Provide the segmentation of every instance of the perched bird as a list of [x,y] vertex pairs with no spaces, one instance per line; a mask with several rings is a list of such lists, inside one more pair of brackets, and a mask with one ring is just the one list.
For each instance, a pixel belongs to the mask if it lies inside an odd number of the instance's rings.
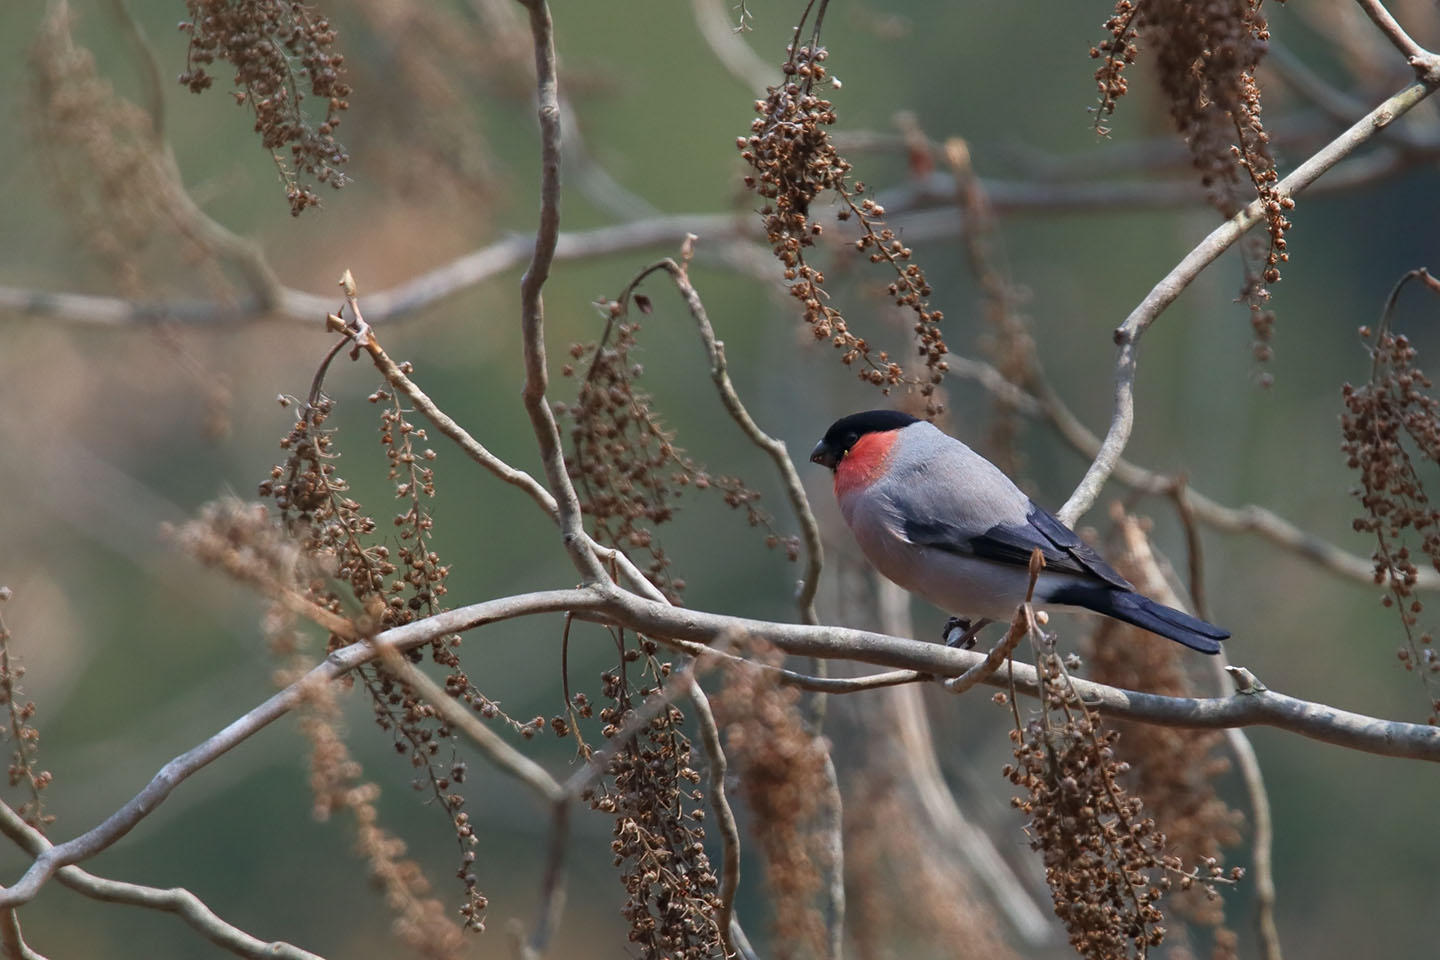
[[811,461],[832,469],[838,506],[867,558],[887,578],[952,614],[983,618],[961,638],[969,645],[980,628],[995,620],[1010,620],[1026,595],[1032,549],[1040,548],[1046,563],[1036,582],[1034,600],[1040,604],[1081,608],[1123,621],[1208,654],[1218,653],[1230,632],[1145,597],[1054,515],[1037,505],[992,463],[929,423],[897,411],[873,410],[837,419],[811,453]]

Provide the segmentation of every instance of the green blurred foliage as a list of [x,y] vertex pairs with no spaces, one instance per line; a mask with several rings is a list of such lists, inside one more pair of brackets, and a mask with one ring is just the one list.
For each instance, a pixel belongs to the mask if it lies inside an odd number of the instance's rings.
[[[7,315],[0,355],[0,578],[17,592],[5,610],[36,701],[57,840],[90,828],[141,787],[155,769],[273,692],[257,600],[176,554],[155,532],[227,490],[250,498],[294,415],[273,398],[302,393],[330,341],[320,318],[111,330]],[[1415,265],[1440,266],[1440,191],[1430,166],[1382,184],[1298,202],[1285,279],[1276,289],[1275,359],[1257,366],[1233,254],[1202,276],[1144,339],[1132,460],[1174,472],[1226,503],[1258,502],[1363,555],[1371,546],[1349,530],[1354,507],[1335,429],[1342,382],[1367,370],[1355,327],[1374,320],[1392,282]],[[534,227],[537,149],[530,96],[490,77],[463,86],[500,178],[484,203],[455,203],[443,187],[397,192],[372,162],[382,125],[386,112],[414,110],[383,65],[392,48],[344,4],[330,10],[358,73],[342,136],[353,152],[353,185],[298,221],[290,217],[271,165],[223,89],[198,97],[166,87],[167,130],[186,184],[213,218],[261,244],[285,284],[324,294],[347,267],[367,292],[399,282],[486,242]],[[981,176],[1021,180],[1020,146],[1062,157],[1111,148],[1092,132],[1089,45],[1098,38],[1105,4],[836,3],[826,22],[841,130],[890,130],[896,109],[912,109],[931,138],[965,137]],[[289,716],[190,780],[134,832],[88,866],[105,876],[192,889],[222,915],[263,938],[284,938],[334,957],[395,956],[387,915],[350,848],[346,822],[312,823],[302,736]],[[1426,908],[1435,901],[1434,770],[1257,731],[1275,810],[1280,932],[1293,956],[1433,955]],[[696,32],[689,4],[640,0],[627,4],[555,3],[562,74],[592,153],[622,185],[666,212],[748,210],[733,142],[751,120],[753,94],[721,68]],[[1423,690],[1393,660],[1400,635],[1372,589],[1337,579],[1254,538],[1205,535],[1212,613],[1235,632],[1230,655],[1280,691],[1404,720],[1424,717]],[[1207,211],[1120,208],[1006,218],[995,235],[1006,274],[1024,288],[1041,358],[1057,389],[1094,429],[1109,421],[1113,349],[1108,332],[1216,219]],[[519,393],[518,269],[380,332],[437,403],[513,465],[539,471]],[[708,260],[705,237],[693,278],[728,349],[736,385],[761,424],[802,452],[837,414],[886,402],[808,341],[784,295]],[[28,136],[26,54],[43,9],[17,3],[0,12],[0,82],[10,122],[0,147],[0,284],[46,291],[111,292],[47,184],[47,159]],[[573,583],[552,528],[516,492],[481,473],[437,437],[436,547],[450,564],[453,604]],[[677,297],[656,282],[643,336],[646,387],[695,458],[756,484],[786,531],[794,529],[767,464],[725,417],[705,378],[705,359]],[[662,536],[696,608],[789,619],[795,570],[714,499],[686,494],[686,511]],[[491,930],[473,942],[475,957],[506,956],[505,924],[531,920],[547,823],[541,804],[474,760],[467,808],[480,829],[478,872],[491,901]],[[85,902],[53,883],[21,916],[32,945],[56,957],[221,956],[173,918]],[[463,646],[470,676],[518,719],[559,712],[559,617],[541,617],[473,632]],[[356,696],[347,697],[352,749],[383,787],[382,816],[431,870],[439,895],[452,900],[453,837]],[[575,816],[569,906],[555,955],[622,956],[621,890],[608,866],[609,822],[583,811]],[[569,342],[594,340],[603,322],[590,302],[615,293],[660,249],[557,265],[545,294],[556,400],[574,388],[557,370]],[[931,703],[951,769],[974,765],[959,787],[978,808],[1003,802],[1004,716],[981,697]],[[383,524],[390,495],[368,395],[377,380],[369,366],[340,360],[330,374],[344,473]],[[977,291],[954,240],[915,246],[948,316],[952,351],[975,354]],[[112,4],[75,4],[76,33],[123,96],[143,90]],[[1054,507],[1086,465],[1041,426],[1024,432],[1028,488]],[[184,69],[180,3],[131,0],[165,77]],[[799,4],[751,4],[754,31],[743,37],[765,61],[778,64]],[[1143,66],[1113,125],[1119,144],[1164,130]],[[876,276],[855,271],[837,285],[854,324],[888,338]],[[569,656],[574,686],[592,691],[614,652],[603,631],[577,627]],[[950,427],[964,439],[982,441],[990,402],[971,383],[952,383]],[[155,294],[204,295],[186,260],[163,247],[148,261]],[[819,469],[803,472],[836,554],[850,552]],[[1418,291],[1397,319],[1428,357],[1440,344]],[[857,176],[881,188],[906,176],[895,156],[856,155]],[[612,222],[593,201],[571,189],[563,204],[567,230]],[[1168,504],[1142,501],[1172,557],[1184,549]],[[1275,10],[1275,34],[1324,60],[1318,39]],[[555,772],[568,770],[573,744],[547,737],[532,749]],[[996,817],[1001,849],[1026,857],[1018,817]],[[208,395],[225,390],[228,430],[207,435]],[[755,932],[762,931],[763,893],[748,888],[739,907]],[[0,845],[0,883],[19,875],[22,857]],[[942,618],[917,607],[917,630],[928,637]],[[1231,911],[1240,930],[1249,911],[1243,883]]]

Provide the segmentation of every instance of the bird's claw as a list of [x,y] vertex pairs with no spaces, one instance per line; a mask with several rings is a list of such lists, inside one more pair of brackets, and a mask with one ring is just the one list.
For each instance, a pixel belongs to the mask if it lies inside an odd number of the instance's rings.
[[973,648],[981,630],[993,622],[990,618],[983,618],[972,622],[969,618],[951,617],[947,619],[942,634],[942,640],[949,646],[967,650]]
[[[952,616],[947,619],[942,629],[941,640],[948,646],[956,646],[963,637],[969,633],[971,623],[969,619]],[[959,631],[961,635],[951,638],[955,631]]]

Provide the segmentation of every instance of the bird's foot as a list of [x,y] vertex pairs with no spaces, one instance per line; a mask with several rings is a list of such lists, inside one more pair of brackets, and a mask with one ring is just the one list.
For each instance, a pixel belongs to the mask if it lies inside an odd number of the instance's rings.
[[973,648],[980,632],[994,621],[989,618],[982,618],[977,621],[952,616],[947,620],[942,633],[942,639],[948,646],[969,649]]

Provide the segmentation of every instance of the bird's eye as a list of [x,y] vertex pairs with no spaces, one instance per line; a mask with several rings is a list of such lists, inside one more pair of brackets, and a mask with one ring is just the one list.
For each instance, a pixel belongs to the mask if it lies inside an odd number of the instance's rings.
[[859,434],[855,432],[851,432],[846,435],[845,439],[844,448],[848,451],[859,439]]

